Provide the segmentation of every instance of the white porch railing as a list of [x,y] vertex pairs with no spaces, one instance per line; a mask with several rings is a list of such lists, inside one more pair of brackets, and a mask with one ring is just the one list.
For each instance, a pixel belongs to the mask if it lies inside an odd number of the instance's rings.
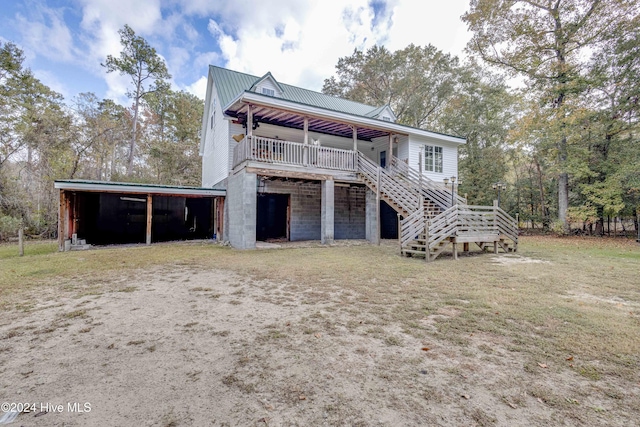
[[349,150],[300,143],[254,136],[247,136],[234,148],[233,168],[248,160],[268,163],[301,166],[308,166],[329,169],[355,172],[357,168],[357,152]]

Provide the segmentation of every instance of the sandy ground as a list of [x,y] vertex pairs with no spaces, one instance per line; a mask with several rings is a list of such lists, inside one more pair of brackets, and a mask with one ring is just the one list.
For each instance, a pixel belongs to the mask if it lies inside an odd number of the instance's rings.
[[[525,392],[532,386],[519,381],[512,372],[522,372],[523,362],[493,335],[475,334],[465,349],[432,339],[421,341],[403,332],[398,325],[378,322],[385,305],[370,306],[355,293],[344,294],[339,287],[303,288],[294,283],[274,283],[258,281],[221,270],[204,272],[190,265],[173,265],[154,270],[125,273],[102,284],[88,282],[44,290],[29,295],[34,305],[28,310],[13,309],[0,318],[0,397],[1,401],[37,403],[36,413],[21,413],[11,426],[207,426],[265,425],[286,426],[460,426],[483,425],[515,426],[588,425],[584,420],[567,418],[549,402]],[[556,396],[566,396],[562,387],[573,390],[594,387],[588,380],[573,376],[551,386]],[[453,309],[416,320],[427,330],[437,329],[439,319],[457,315]],[[628,418],[599,418],[596,412],[593,425],[630,425]],[[609,409],[609,401],[581,402],[589,407]],[[68,404],[78,403],[85,413],[71,412]],[[569,399],[559,405],[573,405]],[[62,412],[52,411],[62,404]]]

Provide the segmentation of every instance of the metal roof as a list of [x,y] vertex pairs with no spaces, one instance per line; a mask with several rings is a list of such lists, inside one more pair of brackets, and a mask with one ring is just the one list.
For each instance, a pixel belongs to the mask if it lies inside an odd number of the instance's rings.
[[90,191],[120,193],[153,194],[158,194],[180,196],[224,196],[227,191],[220,189],[215,189],[198,187],[178,186],[163,185],[120,182],[112,182],[89,180],[56,180],[53,188],[74,191]]
[[[368,116],[372,113],[385,107],[386,106],[376,107],[340,98],[282,83],[277,82],[283,90],[282,99],[335,111],[362,116]],[[246,90],[250,90],[255,83],[268,75],[261,77],[247,74],[211,65],[210,69],[220,100],[221,106],[226,106],[241,93]]]

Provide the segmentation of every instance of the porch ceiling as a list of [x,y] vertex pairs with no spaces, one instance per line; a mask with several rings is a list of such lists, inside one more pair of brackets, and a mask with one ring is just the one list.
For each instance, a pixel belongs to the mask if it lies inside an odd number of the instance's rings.
[[[304,117],[298,113],[288,111],[271,107],[252,104],[253,120],[258,122],[297,129],[303,129]],[[348,138],[352,138],[352,124],[309,116],[309,131],[338,136]],[[374,138],[388,136],[390,132],[377,129],[373,129],[368,127],[361,127],[356,125],[358,140],[370,141]],[[247,104],[241,104],[238,109],[231,108],[225,112],[227,115],[238,118],[243,123],[246,119],[248,108]]]

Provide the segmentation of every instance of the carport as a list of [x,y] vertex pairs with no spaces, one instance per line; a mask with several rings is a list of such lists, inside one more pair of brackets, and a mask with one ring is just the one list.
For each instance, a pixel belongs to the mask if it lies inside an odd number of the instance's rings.
[[220,238],[222,234],[225,191],[205,188],[78,180],[55,181],[55,187],[60,193],[58,228],[59,250],[65,251],[65,241],[74,239],[85,240],[89,244],[99,245],[133,243],[146,243],[181,240]]

